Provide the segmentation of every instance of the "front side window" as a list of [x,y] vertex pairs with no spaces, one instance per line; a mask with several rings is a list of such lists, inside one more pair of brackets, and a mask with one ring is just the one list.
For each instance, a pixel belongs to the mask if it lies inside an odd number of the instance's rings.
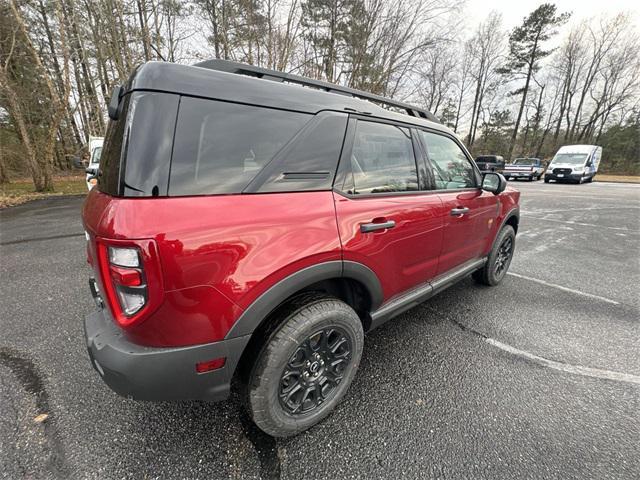
[[475,170],[470,162],[462,150],[454,140],[445,136],[420,130],[419,134],[424,142],[431,165],[437,190],[451,189],[472,188],[477,187],[477,179]]
[[355,194],[368,194],[413,191],[418,190],[418,177],[410,130],[403,127],[366,121],[358,121],[356,129],[354,143],[350,160]]
[[208,194],[240,193],[287,142],[293,138],[311,116],[306,114],[224,102],[183,97],[180,105],[171,168],[169,194],[173,196]]

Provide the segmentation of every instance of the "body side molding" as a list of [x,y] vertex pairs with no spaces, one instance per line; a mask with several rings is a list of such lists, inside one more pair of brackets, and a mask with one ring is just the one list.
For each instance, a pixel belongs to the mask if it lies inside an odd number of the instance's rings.
[[387,321],[415,306],[423,302],[454,284],[462,278],[480,268],[485,264],[487,259],[484,257],[469,261],[437,277],[431,281],[423,284],[400,296],[389,302],[371,314],[372,321],[369,331],[373,330]]

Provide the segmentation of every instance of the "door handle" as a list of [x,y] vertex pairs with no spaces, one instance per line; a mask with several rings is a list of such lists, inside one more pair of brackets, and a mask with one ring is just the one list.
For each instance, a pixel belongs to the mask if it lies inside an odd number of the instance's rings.
[[361,224],[360,229],[361,233],[366,233],[393,228],[396,226],[395,221],[391,220],[385,222],[379,223],[373,223]]
[[451,209],[450,214],[452,216],[461,216],[469,212],[471,210],[467,207],[461,207],[459,208],[455,208]]

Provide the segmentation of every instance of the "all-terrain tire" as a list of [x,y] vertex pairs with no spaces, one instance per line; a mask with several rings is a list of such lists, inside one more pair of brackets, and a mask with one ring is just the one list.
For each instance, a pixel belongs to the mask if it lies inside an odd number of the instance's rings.
[[[281,322],[264,344],[250,372],[247,387],[247,407],[254,422],[261,430],[275,437],[285,437],[297,434],[311,427],[327,417],[344,396],[354,377],[359,365],[364,343],[364,334],[361,320],[355,311],[347,304],[335,298],[320,294],[305,294],[293,300],[278,313]],[[339,348],[338,354],[349,360],[329,368],[339,357],[331,357],[333,337],[347,340]],[[301,401],[297,411],[293,411],[292,405],[299,399],[300,388],[310,392]],[[302,374],[292,374],[293,365],[303,364]],[[292,388],[299,385],[294,397],[285,398]],[[339,380],[335,373],[342,369]],[[324,378],[325,384],[317,387]],[[308,408],[315,400],[315,406]],[[324,396],[325,385],[328,393]],[[310,375],[311,379],[303,375]]]
[[479,283],[490,286],[498,285],[504,278],[511,262],[515,248],[515,232],[512,226],[506,224],[498,234],[495,241],[492,249],[484,266],[472,274],[474,280]]

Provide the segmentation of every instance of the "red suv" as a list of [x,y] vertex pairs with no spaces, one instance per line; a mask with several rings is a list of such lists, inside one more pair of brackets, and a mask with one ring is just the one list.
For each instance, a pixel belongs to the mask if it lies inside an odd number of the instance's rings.
[[363,347],[363,334],[471,274],[478,282],[496,286],[504,277],[512,257],[519,218],[519,192],[507,188],[504,178],[495,172],[482,175],[457,137],[430,114],[413,106],[348,88],[232,62],[209,61],[193,66],[149,62],[137,68],[126,85],[115,89],[109,108],[110,121],[96,178],[99,184],[88,195],[83,212],[89,262],[96,273],[89,286],[100,309],[86,318],[85,333],[92,364],[107,384],[121,395],[144,400],[195,399],[215,401],[227,398],[232,380],[245,390],[248,409],[257,426],[273,436],[287,436],[305,430],[327,416],[345,394],[357,370]]

